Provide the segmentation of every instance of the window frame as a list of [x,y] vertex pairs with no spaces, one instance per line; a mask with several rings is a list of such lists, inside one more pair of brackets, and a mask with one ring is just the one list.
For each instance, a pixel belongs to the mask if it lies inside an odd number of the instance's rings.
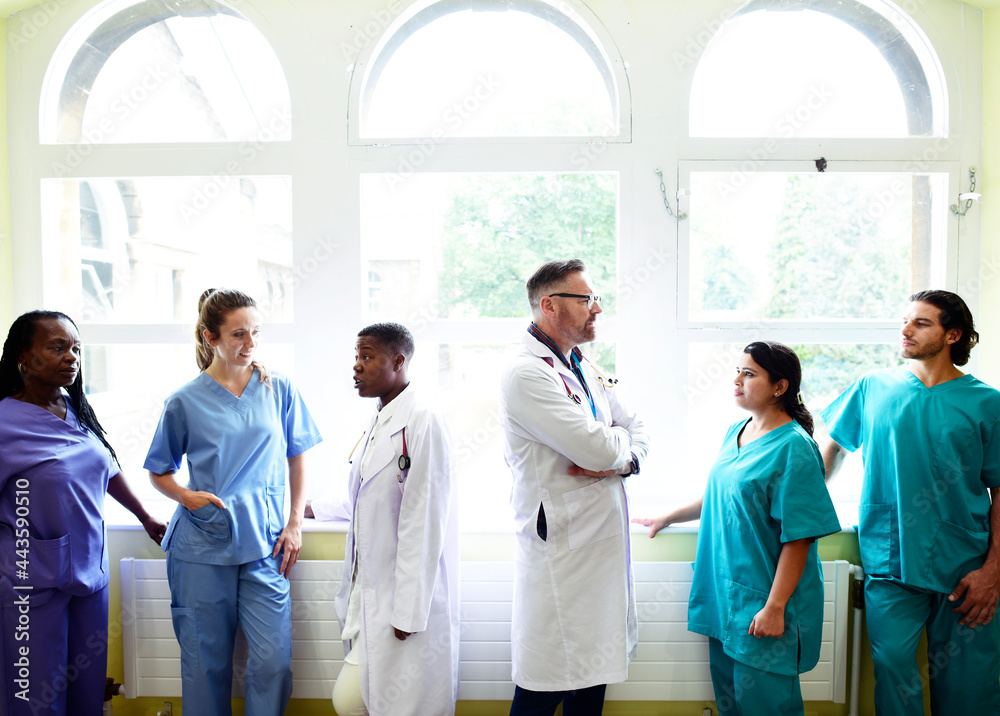
[[[375,146],[409,144],[431,141],[435,144],[475,145],[483,142],[496,143],[537,144],[589,142],[630,143],[632,133],[631,110],[631,92],[627,70],[629,65],[622,57],[617,45],[605,26],[589,7],[580,2],[563,2],[551,3],[546,0],[518,0],[510,2],[507,11],[521,11],[552,23],[575,39],[586,38],[591,44],[582,48],[591,58],[607,84],[613,82],[614,92],[609,92],[613,102],[612,111],[617,114],[618,131],[589,136],[437,137],[379,137],[361,136],[360,129],[363,104],[372,91],[372,73],[378,73],[391,58],[392,52],[425,25],[451,13],[474,10],[476,6],[496,6],[492,0],[418,0],[402,11],[392,24],[376,38],[372,38],[358,51],[357,58],[348,68],[351,74],[350,97],[348,116],[348,143],[353,146]],[[603,66],[597,62],[595,55],[603,60]]]
[[[291,141],[249,147],[244,143],[146,145],[40,144],[41,85],[51,57],[72,24],[92,10],[94,0],[68,0],[32,40],[12,49],[12,38],[27,37],[28,14],[7,19],[8,133],[21,139],[10,146],[11,198],[11,247],[18,278],[13,287],[15,314],[51,305],[51,287],[64,280],[41,231],[41,180],[48,178],[115,178],[225,173],[230,162],[238,162],[232,176],[290,176],[293,187],[293,266],[301,279],[295,289],[293,321],[265,326],[265,341],[295,346],[293,366],[275,366],[293,374],[327,441],[308,453],[314,494],[346,477],[346,459],[373,407],[358,398],[348,380],[355,339],[367,302],[367,272],[360,243],[360,175],[369,172],[395,172],[418,146],[418,139],[378,143],[352,141],[360,66],[349,72],[342,44],[355,48],[358,28],[379,26],[357,49],[368,52],[391,24],[374,19],[386,4],[377,0],[312,4],[306,18],[279,0],[242,2],[238,10],[268,38],[285,72],[295,116]],[[682,451],[688,344],[713,340],[716,329],[678,324],[680,224],[666,214],[655,169],[663,170],[669,204],[676,209],[680,162],[752,160],[765,146],[763,139],[690,138],[687,101],[703,37],[734,9],[731,0],[678,3],[590,0],[596,34],[614,39],[605,49],[625,47],[644,65],[627,76],[628,101],[621,104],[628,138],[493,138],[444,141],[413,171],[577,171],[582,167],[619,174],[618,311],[600,327],[599,339],[617,343],[620,386],[657,441],[634,487],[662,485],[658,499],[636,502],[649,510],[670,507],[670,483],[688,477],[671,470],[673,456]],[[982,164],[981,68],[966,58],[982,56],[982,14],[947,0],[928,0],[913,11],[914,22],[929,36],[947,77],[950,137],[881,140],[799,139],[779,141],[766,160],[809,163],[824,155],[834,167],[844,161],[921,164],[942,162],[956,168],[961,190],[967,190],[967,167]],[[979,318],[980,214],[974,206],[964,219],[948,216],[959,265],[949,288],[960,291]],[[518,341],[529,319],[519,319],[421,323],[415,332],[420,343]],[[190,324],[81,324],[82,340],[88,344],[191,345]],[[783,335],[789,341],[814,342],[802,327]],[[140,466],[124,466],[134,485],[146,480]],[[684,52],[690,40],[693,56],[687,64],[677,62],[670,52]],[[75,158],[68,174],[54,169]],[[977,350],[969,368],[976,373]]]

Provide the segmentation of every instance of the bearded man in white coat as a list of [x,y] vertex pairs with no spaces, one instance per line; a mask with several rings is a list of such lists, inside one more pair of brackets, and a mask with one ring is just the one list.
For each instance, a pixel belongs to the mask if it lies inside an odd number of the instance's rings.
[[512,499],[517,535],[512,634],[513,680],[516,686],[510,716],[550,716],[562,701],[564,716],[588,716],[602,713],[606,684],[624,681],[638,642],[631,560],[626,478],[637,473],[649,446],[643,423],[624,404],[614,381],[580,352],[578,345],[595,340],[597,316],[603,311],[582,260],[574,259],[544,263],[526,283],[533,318],[519,354],[502,378],[501,418],[506,438],[506,460],[513,473]]
[[381,323],[364,328],[357,339],[353,381],[360,396],[378,399],[378,410],[352,454],[348,509],[352,519],[347,535],[344,571],[335,604],[347,655],[333,690],[333,706],[339,716],[444,716],[454,714],[459,682],[458,540],[455,489],[448,429],[439,415],[419,401],[407,378],[407,367],[415,349],[411,333],[401,324]]

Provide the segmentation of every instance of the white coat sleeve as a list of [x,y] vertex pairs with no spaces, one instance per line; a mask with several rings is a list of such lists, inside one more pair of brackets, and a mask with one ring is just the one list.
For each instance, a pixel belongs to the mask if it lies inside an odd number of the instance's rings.
[[349,522],[351,518],[351,510],[352,506],[348,497],[339,498],[328,495],[318,498],[312,499],[310,503],[314,516],[317,521],[340,521]]
[[525,437],[547,445],[580,467],[594,471],[614,469],[625,472],[631,460],[631,436],[624,426],[608,426],[583,414],[578,406],[568,396],[563,386],[557,384],[542,367],[544,363],[538,359],[538,366],[521,362],[505,375],[503,386],[505,414],[511,428]]
[[446,426],[439,416],[429,411],[415,411],[406,427],[407,450],[411,463],[404,485],[398,522],[395,582],[391,625],[404,632],[417,633],[426,629],[448,531],[450,511],[455,508],[452,502],[454,490],[450,440]]

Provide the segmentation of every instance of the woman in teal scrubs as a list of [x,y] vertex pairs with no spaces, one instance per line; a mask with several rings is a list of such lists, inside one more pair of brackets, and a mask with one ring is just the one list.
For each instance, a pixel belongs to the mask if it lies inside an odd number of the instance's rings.
[[812,437],[813,421],[800,396],[801,366],[793,350],[777,342],[754,342],[747,346],[738,364],[734,396],[737,405],[751,414],[729,428],[701,500],[659,518],[634,520],[649,527],[651,537],[668,525],[701,518],[688,618],[688,630],[709,636],[710,669],[720,716],[804,714],[798,674],[811,670],[818,663],[823,619],[823,582],[815,539],[841,530],[824,481],[823,461]]

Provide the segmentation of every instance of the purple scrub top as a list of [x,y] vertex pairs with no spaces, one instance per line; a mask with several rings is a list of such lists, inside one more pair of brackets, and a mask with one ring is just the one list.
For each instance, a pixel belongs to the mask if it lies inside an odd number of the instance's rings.
[[38,406],[8,397],[0,401],[0,582],[6,581],[8,586],[31,586],[35,589],[59,589],[74,595],[88,595],[102,588],[109,583],[108,558],[104,517],[104,500],[109,479],[120,471],[108,450],[98,437],[80,423],[71,398],[64,394],[67,411],[65,421]]

